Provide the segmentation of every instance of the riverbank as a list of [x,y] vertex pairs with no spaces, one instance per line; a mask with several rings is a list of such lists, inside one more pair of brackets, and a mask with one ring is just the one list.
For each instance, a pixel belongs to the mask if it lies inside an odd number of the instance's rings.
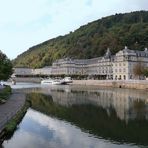
[[[73,80],[72,86],[73,85],[84,85],[93,86],[108,87],[120,88],[139,89],[147,90],[148,88],[148,80]],[[31,82],[36,83],[40,83],[41,81],[41,79],[39,78],[34,78],[36,77],[32,78],[31,77],[29,78],[30,77],[26,78],[17,78],[19,77],[15,78],[16,83],[19,82],[26,82],[30,83]]]
[[136,89],[138,89],[147,90],[148,88],[148,80],[123,80],[125,81],[121,80],[73,80],[72,86],[73,85],[85,85],[92,86],[90,85],[94,86],[107,87],[123,88]]
[[[14,79],[16,83],[19,82],[26,82],[24,83],[28,82],[27,83],[33,82],[31,83],[40,83],[41,82],[41,78],[37,77],[15,77]],[[10,79],[10,81],[11,81],[11,80]]]
[[0,138],[4,136],[3,135],[7,134],[5,130],[5,127],[8,131],[8,129],[13,127],[9,127],[13,124],[10,124],[12,123],[8,124],[17,114],[24,106],[26,98],[26,95],[21,93],[14,93],[14,95],[13,93],[5,104],[0,105],[0,130],[1,136]]

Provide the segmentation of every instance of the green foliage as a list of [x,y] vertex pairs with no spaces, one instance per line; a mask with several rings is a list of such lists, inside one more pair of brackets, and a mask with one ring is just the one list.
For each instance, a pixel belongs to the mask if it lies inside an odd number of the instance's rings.
[[5,88],[0,91],[0,105],[5,99],[6,101],[9,97],[11,93],[11,91],[12,91],[10,86],[6,86]]
[[148,77],[148,68],[145,68],[143,72],[143,75],[147,77]]
[[7,56],[0,51],[0,80],[7,80],[12,74],[12,65],[11,61],[7,58]]
[[136,76],[140,76],[143,75],[144,67],[141,62],[140,62],[136,64],[134,68],[133,66],[133,71]]
[[81,27],[75,31],[68,34],[64,36],[60,36],[56,38],[47,41],[31,48],[27,51],[18,56],[13,62],[14,66],[19,67],[31,67],[35,68],[40,67],[51,65],[51,63],[57,59],[66,57],[81,58],[92,58],[104,55],[105,52],[108,46],[113,54],[122,49],[126,44],[130,49],[142,50],[146,47],[148,47],[148,11],[139,11],[123,14],[118,14],[111,16],[106,17],[93,22],[88,24]]

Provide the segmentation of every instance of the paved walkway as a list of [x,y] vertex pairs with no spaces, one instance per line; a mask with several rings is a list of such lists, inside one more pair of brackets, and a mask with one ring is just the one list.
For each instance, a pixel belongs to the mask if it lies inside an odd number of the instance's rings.
[[13,93],[15,94],[12,94],[5,104],[0,105],[0,132],[2,131],[5,125],[17,112],[21,109],[25,102],[25,94],[17,93]]

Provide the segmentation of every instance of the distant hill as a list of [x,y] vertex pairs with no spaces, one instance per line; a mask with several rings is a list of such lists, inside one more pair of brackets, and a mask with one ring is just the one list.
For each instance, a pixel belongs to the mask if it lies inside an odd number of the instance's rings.
[[131,49],[142,50],[146,47],[148,47],[148,11],[137,11],[129,13],[121,14],[117,14],[103,18],[80,27],[80,28],[75,31],[63,36],[60,36],[56,38],[49,40],[37,45],[30,48],[25,52],[18,56],[13,62],[15,67],[31,67],[35,68],[47,66],[57,59],[66,57],[81,58],[92,58],[102,56],[105,52],[108,46],[113,54],[122,49],[126,45]]

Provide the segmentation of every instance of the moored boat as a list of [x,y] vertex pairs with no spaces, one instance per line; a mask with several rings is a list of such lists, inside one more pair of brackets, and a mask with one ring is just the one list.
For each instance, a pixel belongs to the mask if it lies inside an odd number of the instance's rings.
[[62,84],[62,80],[55,80],[51,83],[54,85],[61,85]]
[[41,82],[41,84],[52,84],[52,83],[54,80],[50,78],[46,78],[48,79],[43,79]]
[[41,81],[41,84],[52,84],[56,85],[65,84],[72,83],[71,77],[66,77],[63,79],[50,79],[52,78],[45,79]]
[[71,77],[64,77],[66,78],[62,79],[64,85],[65,84],[72,83],[72,81]]

